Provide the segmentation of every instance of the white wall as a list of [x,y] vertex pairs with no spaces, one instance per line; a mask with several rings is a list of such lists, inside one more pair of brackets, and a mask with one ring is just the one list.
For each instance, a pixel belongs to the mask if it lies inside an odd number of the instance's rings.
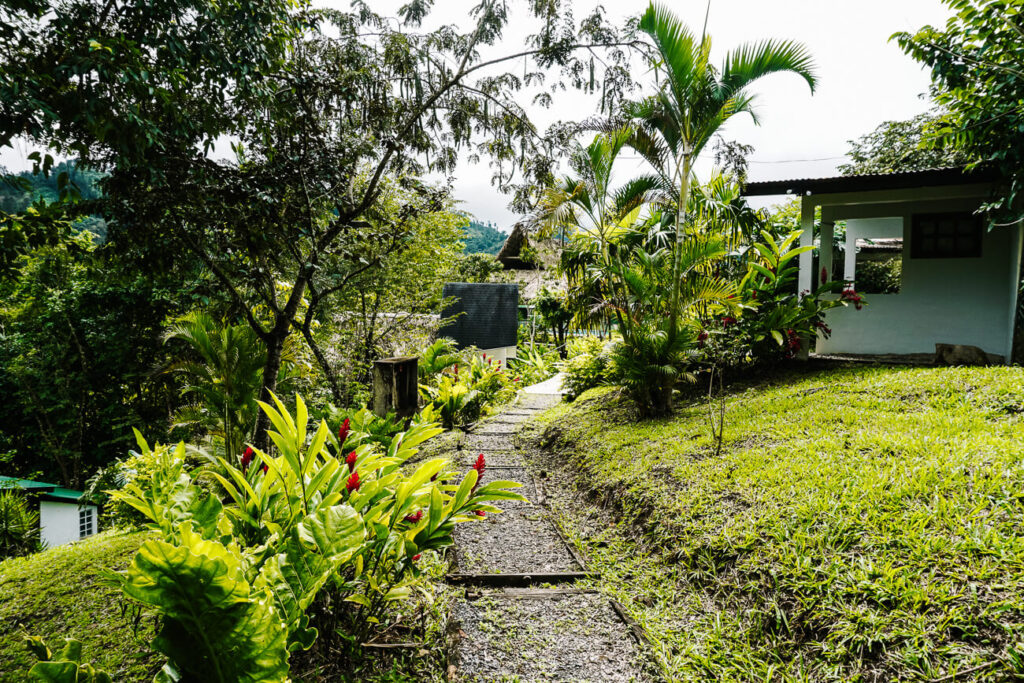
[[504,347],[481,350],[480,355],[486,355],[488,359],[493,358],[496,362],[500,361],[501,366],[503,369],[507,367],[507,360],[517,358],[517,347],[512,346],[510,347]]
[[911,259],[910,210],[927,211],[939,210],[929,205],[892,208],[905,214],[894,218],[851,219],[847,221],[847,268],[855,255],[850,247],[858,237],[895,237],[893,226],[904,225],[903,278],[899,294],[864,295],[868,303],[860,312],[851,306],[828,311],[826,321],[834,333],[829,340],[818,339],[817,353],[889,354],[933,353],[936,342],[977,346],[992,354],[1006,357],[1012,330],[1012,292],[1015,282],[1011,270],[1019,252],[1018,230],[1004,228],[985,233],[981,258]]
[[[79,540],[79,510],[80,506],[76,503],[64,503],[44,500],[40,502],[40,516],[41,538],[47,547],[52,547]],[[96,506],[86,506],[93,510],[94,526],[94,532],[98,522],[96,511]]]

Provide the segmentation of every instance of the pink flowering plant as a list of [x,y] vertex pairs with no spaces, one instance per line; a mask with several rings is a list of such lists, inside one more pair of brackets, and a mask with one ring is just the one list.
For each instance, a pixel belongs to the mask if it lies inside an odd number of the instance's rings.
[[843,283],[832,280],[826,268],[822,269],[812,290],[797,293],[798,263],[799,256],[812,250],[810,246],[796,246],[802,231],[795,231],[778,241],[765,231],[748,253],[747,271],[739,285],[740,315],[730,314],[704,319],[702,332],[698,336],[698,345],[709,361],[726,368],[793,358],[801,349],[805,340],[819,335],[828,338],[832,331],[824,320],[826,311],[841,306],[852,305],[859,310],[867,303],[862,296],[847,288]]

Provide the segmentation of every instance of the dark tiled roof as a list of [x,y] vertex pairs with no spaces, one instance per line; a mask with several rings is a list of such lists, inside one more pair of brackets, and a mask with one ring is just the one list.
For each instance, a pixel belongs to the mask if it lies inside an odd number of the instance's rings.
[[748,183],[743,191],[744,196],[765,196],[789,194],[802,195],[826,194],[958,185],[996,181],[998,176],[995,172],[985,169],[978,169],[968,172],[961,168],[942,168],[912,172],[797,179]]
[[446,283],[442,292],[445,299],[452,297],[458,299],[446,307],[442,314],[443,318],[458,317],[439,331],[441,335],[455,339],[460,349],[472,346],[482,349],[491,349],[517,345],[519,291],[517,284],[473,283]]

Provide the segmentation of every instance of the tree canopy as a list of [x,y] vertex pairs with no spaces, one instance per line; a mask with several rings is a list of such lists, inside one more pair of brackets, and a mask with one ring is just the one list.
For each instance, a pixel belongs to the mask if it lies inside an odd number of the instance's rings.
[[916,33],[896,33],[894,38],[905,52],[931,69],[933,99],[948,112],[932,128],[934,135],[945,144],[960,150],[975,162],[1000,169],[1006,177],[1007,187],[988,207],[1003,221],[1019,221],[1022,213],[1020,198],[1024,176],[1024,147],[1021,143],[1024,116],[1024,4],[1018,0],[943,0],[954,11],[943,29],[927,26]]

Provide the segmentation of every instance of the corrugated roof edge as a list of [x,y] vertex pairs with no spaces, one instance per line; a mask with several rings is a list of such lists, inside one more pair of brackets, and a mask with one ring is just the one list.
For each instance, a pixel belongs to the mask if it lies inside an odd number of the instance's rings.
[[994,182],[999,179],[999,175],[995,170],[981,168],[970,171],[957,167],[898,173],[794,179],[775,181],[752,182],[745,185],[743,196],[806,195],[842,193],[957,185]]
[[65,488],[52,484],[0,475],[0,489],[9,488],[18,488],[38,494],[43,498],[72,502],[76,502],[83,496],[85,492]]

